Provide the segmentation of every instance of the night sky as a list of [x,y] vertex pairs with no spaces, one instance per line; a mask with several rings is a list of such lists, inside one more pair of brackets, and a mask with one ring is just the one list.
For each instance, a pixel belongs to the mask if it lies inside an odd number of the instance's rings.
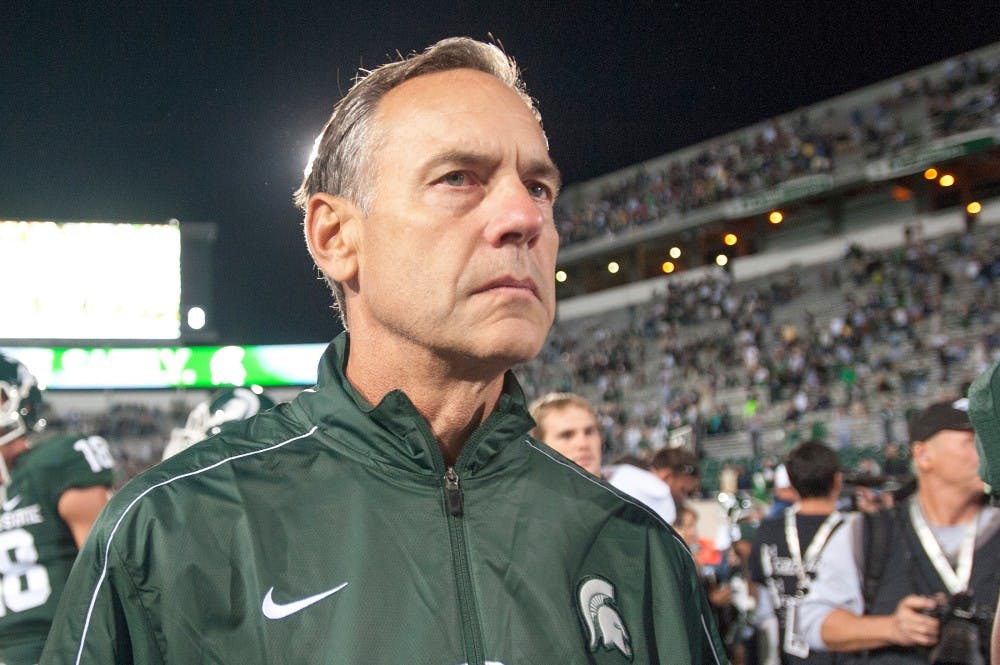
[[761,2],[579,3],[574,4],[443,2],[219,4],[188,10],[157,2],[140,9],[99,8],[81,3],[5,2],[0,15],[0,219],[207,220],[220,225],[215,274],[216,326],[222,342],[275,343],[327,341],[336,329],[328,293],[317,279],[301,238],[300,217],[291,200],[313,140],[358,67],[371,67],[451,35],[496,36],[522,67],[531,93],[538,99],[553,152],[567,183],[574,183],[999,40],[996,3],[842,2]]

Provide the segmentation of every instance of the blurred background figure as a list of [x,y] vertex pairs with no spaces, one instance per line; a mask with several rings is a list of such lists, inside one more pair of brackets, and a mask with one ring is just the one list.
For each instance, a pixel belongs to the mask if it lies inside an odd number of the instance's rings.
[[607,479],[612,485],[653,509],[667,524],[674,524],[680,515],[679,510],[689,498],[695,495],[700,488],[699,468],[697,458],[693,452],[682,448],[661,448],[652,457],[648,463],[643,459],[630,456],[620,458],[619,463],[607,469]]
[[762,654],[761,665],[825,665],[833,662],[833,657],[825,652],[810,653],[808,646],[794,630],[796,605],[807,592],[824,546],[844,518],[835,508],[842,489],[843,478],[837,453],[819,441],[807,441],[790,452],[781,468],[786,469],[790,484],[799,497],[798,502],[784,509],[783,513],[765,520],[760,525],[754,540],[750,563],[751,577],[756,586],[757,610],[754,619],[764,638],[758,641]]
[[259,393],[247,388],[237,387],[218,390],[207,400],[198,404],[191,412],[184,427],[174,429],[169,442],[163,453],[163,460],[168,458],[220,431],[222,426],[227,422],[243,420],[256,415],[260,412],[273,408],[277,403],[263,392]]
[[671,493],[671,488],[656,474],[651,469],[647,460],[631,455],[626,455],[615,460],[614,464],[605,469],[607,481],[620,490],[640,501],[652,509],[667,523],[674,524],[681,517]]
[[775,517],[783,514],[785,510],[793,505],[799,498],[798,494],[792,484],[790,478],[787,468],[785,464],[781,464],[776,469],[774,474],[773,489],[773,499],[768,517]]
[[588,400],[572,393],[562,392],[554,392],[541,397],[530,405],[529,410],[536,423],[536,427],[532,432],[533,436],[595,476],[601,477],[602,457],[602,440],[596,412]]
[[701,486],[698,460],[696,454],[685,448],[662,448],[655,453],[650,462],[650,470],[669,487],[675,506],[679,506],[699,492]]
[[38,662],[60,596],[79,549],[97,516],[108,500],[113,479],[114,460],[104,439],[98,436],[60,435],[44,438],[38,437],[47,423],[42,416],[42,394],[34,377],[22,363],[0,354],[0,508],[0,663],[7,665],[32,665]]
[[[995,500],[1000,491],[1000,362],[995,362],[976,378],[968,391],[969,409],[969,416],[976,433],[975,440],[980,463],[979,474],[986,484],[989,492]],[[1000,663],[1000,624],[994,616],[990,650],[992,663]]]

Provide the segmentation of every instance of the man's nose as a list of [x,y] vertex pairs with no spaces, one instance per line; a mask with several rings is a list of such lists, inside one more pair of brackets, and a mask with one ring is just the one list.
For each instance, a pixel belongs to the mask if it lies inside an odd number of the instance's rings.
[[505,244],[523,244],[530,247],[534,244],[548,220],[543,206],[531,193],[525,184],[519,178],[509,177],[499,184],[493,194],[491,219],[486,232],[491,245],[498,246]]

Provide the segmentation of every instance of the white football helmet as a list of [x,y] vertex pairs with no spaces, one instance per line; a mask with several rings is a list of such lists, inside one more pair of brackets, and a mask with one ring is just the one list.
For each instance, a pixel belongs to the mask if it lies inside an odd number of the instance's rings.
[[247,388],[238,387],[222,389],[213,394],[208,401],[199,403],[191,412],[184,427],[174,429],[170,441],[164,451],[163,459],[170,457],[198,442],[218,433],[224,423],[245,419],[253,416],[260,412],[274,407],[276,403],[265,394],[258,394]]
[[34,431],[41,431],[45,425],[45,420],[40,418],[40,411],[42,403],[42,395],[35,378],[21,362],[0,353],[0,445],[4,445]]

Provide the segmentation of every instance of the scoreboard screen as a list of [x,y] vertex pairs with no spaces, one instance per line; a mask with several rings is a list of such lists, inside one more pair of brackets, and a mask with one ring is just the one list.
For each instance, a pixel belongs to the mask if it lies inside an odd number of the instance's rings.
[[0,221],[0,264],[7,275],[15,275],[18,288],[4,292],[3,314],[0,318],[0,339],[41,340],[175,340],[181,336],[181,236],[179,224],[29,221]]
[[161,347],[125,348],[93,347],[5,347],[0,350],[23,363],[36,378],[43,389],[117,389],[216,388],[226,386],[303,386],[315,384],[317,377],[317,366],[326,348],[326,344],[297,344],[293,345]]

